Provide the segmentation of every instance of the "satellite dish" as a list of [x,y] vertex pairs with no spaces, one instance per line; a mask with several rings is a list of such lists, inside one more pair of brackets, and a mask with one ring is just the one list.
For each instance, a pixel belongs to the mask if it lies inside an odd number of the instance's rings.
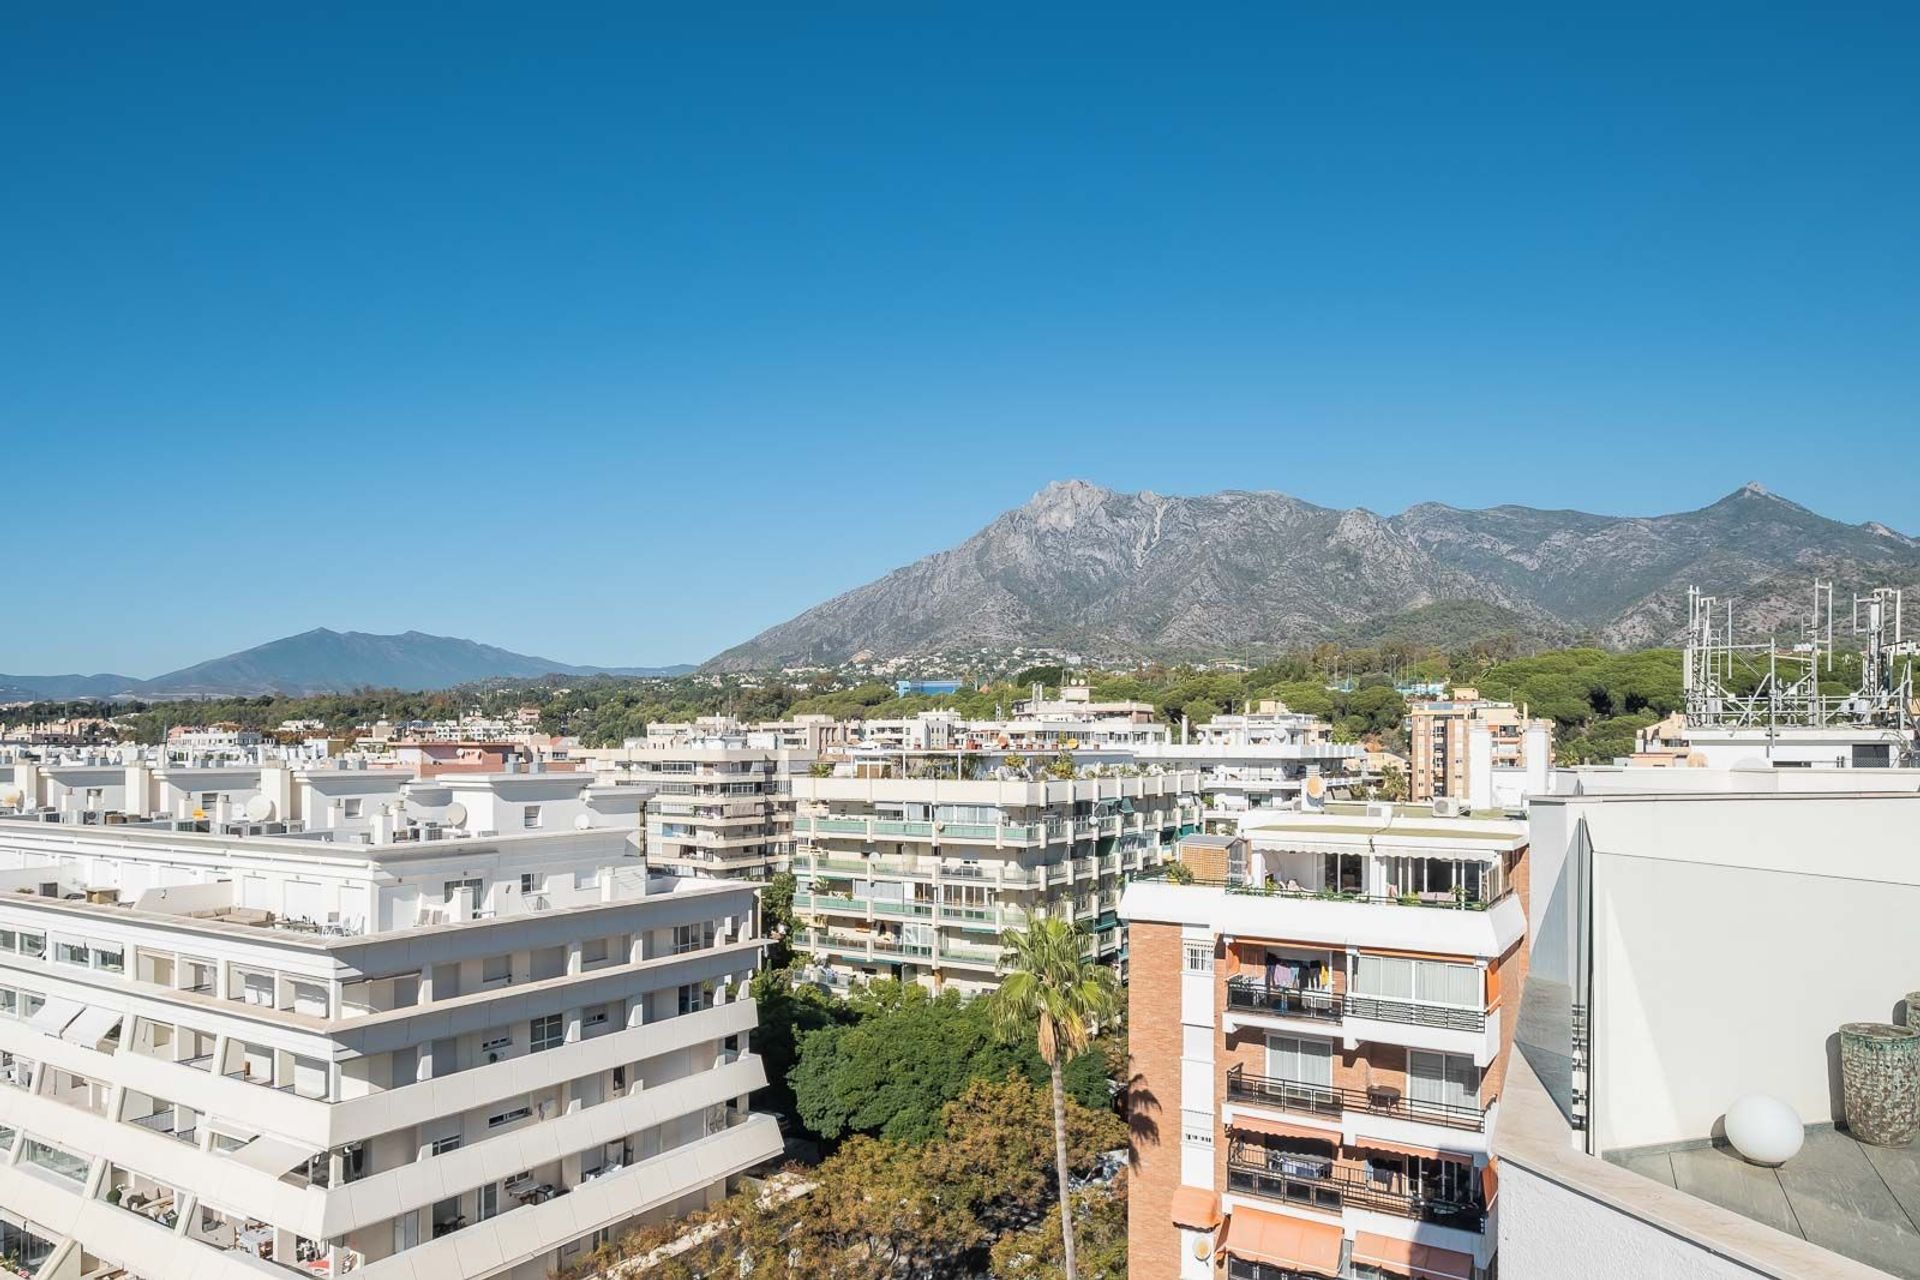
[[591,815],[586,813],[580,813],[574,820],[573,826],[577,830],[588,830],[592,828],[593,824]]
[[444,815],[447,824],[453,826],[464,826],[469,816],[466,807],[461,802],[455,801],[447,806]]
[[254,795],[246,803],[243,809],[248,820],[254,822],[269,822],[274,816],[276,807],[272,799],[264,795]]

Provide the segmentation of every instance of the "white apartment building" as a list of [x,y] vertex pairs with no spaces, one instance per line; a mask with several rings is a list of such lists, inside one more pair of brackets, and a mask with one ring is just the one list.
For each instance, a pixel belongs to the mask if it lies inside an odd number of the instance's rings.
[[0,1245],[41,1277],[209,1280],[302,1273],[407,1280],[546,1275],[611,1233],[711,1204],[737,1175],[781,1150],[775,1123],[744,1110],[765,1072],[746,1044],[756,1016],[745,990],[760,957],[754,885],[651,874],[637,844],[636,813],[601,815],[584,774],[432,779],[366,824],[253,835],[177,829],[174,821],[117,825],[0,818]]
[[1027,780],[864,776],[794,777],[797,949],[807,954],[816,977],[834,987],[871,977],[895,978],[939,989],[979,992],[996,987],[1001,933],[1042,915],[1073,919],[1092,934],[1094,953],[1125,968],[1125,933],[1117,910],[1126,877],[1159,864],[1180,836],[1199,829],[1198,775],[1171,772],[1152,776]]
[[771,735],[751,734],[732,722],[702,722],[700,734],[654,733],[687,726],[650,726],[648,738],[619,748],[586,749],[576,753],[576,759],[605,783],[643,787],[651,795],[646,820],[648,855],[655,866],[678,874],[762,879],[787,868],[792,842],[788,782],[791,771],[811,764],[811,756],[779,746]]
[[1391,805],[1248,817],[1239,836],[1198,836],[1180,846],[1189,883],[1158,875],[1129,885],[1122,908],[1132,938],[1131,1037],[1138,1139],[1129,1186],[1130,1277],[1142,1280],[1297,1280],[1324,1277],[1472,1280],[1492,1274],[1498,1212],[1492,1154],[1520,985],[1525,973],[1527,831],[1520,822],[1447,819]]
[[[1850,1133],[1840,1029],[1851,1022],[1920,1024],[1912,974],[1920,913],[1920,865],[1912,855],[1920,817],[1920,770],[1896,770],[1697,767],[1573,770],[1555,776],[1555,794],[1532,801],[1531,963],[1496,1144],[1504,1203],[1497,1228],[1505,1280],[1609,1280],[1626,1275],[1722,1280],[1870,1280],[1920,1276],[1920,1167],[1913,1148],[1870,1146]],[[1747,1163],[1721,1141],[1724,1116],[1735,1100],[1755,1094],[1785,1102],[1806,1127],[1801,1150],[1776,1168]]]
[[1184,726],[1179,740],[1135,747],[1130,754],[1138,763],[1200,772],[1206,822],[1229,830],[1241,817],[1267,810],[1317,806],[1340,797],[1365,780],[1367,752],[1363,745],[1333,742],[1330,724],[1307,714],[1288,711],[1282,703],[1267,699],[1243,714],[1224,714],[1202,724]]

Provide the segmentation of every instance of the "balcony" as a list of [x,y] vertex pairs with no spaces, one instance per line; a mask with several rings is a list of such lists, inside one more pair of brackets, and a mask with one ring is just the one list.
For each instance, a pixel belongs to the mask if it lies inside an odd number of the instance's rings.
[[1230,979],[1227,984],[1226,1002],[1229,1009],[1288,1018],[1339,1023],[1343,1017],[1343,997],[1333,991],[1275,985],[1256,978],[1243,976]]
[[1255,1075],[1236,1065],[1227,1072],[1227,1099],[1263,1107],[1327,1117],[1352,1115],[1402,1120],[1474,1132],[1484,1132],[1488,1103],[1454,1104],[1407,1097],[1400,1088],[1380,1085],[1364,1088],[1314,1085]]
[[1246,1073],[1242,1067],[1236,1066],[1229,1070],[1227,1077],[1228,1100],[1301,1114],[1337,1118],[1344,1112],[1344,1101],[1341,1090]]
[[1230,1010],[1284,1018],[1309,1020],[1338,1024],[1349,1018],[1472,1033],[1484,1031],[1488,1017],[1484,1010],[1382,998],[1366,995],[1279,986],[1254,977],[1242,976],[1228,980],[1226,1002]]
[[1477,1234],[1485,1230],[1485,1207],[1475,1202],[1429,1194],[1416,1186],[1390,1186],[1325,1163],[1316,1173],[1314,1158],[1281,1158],[1264,1163],[1236,1152],[1228,1158],[1228,1191],[1297,1207],[1338,1214],[1348,1207],[1398,1216]]

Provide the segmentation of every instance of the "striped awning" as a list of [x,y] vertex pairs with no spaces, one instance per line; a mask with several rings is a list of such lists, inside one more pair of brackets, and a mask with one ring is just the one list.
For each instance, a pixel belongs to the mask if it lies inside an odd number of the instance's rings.
[[1281,1120],[1237,1114],[1227,1122],[1230,1128],[1239,1132],[1279,1138],[1311,1140],[1338,1144],[1342,1138],[1338,1130]]
[[1470,1165],[1475,1161],[1471,1154],[1390,1142],[1362,1135],[1355,1138],[1352,1145],[1370,1151],[1415,1158],[1441,1160]]
[[1178,1225],[1209,1232],[1220,1224],[1221,1216],[1219,1196],[1210,1189],[1184,1185],[1175,1189],[1171,1209],[1172,1220]]
[[1219,1247],[1234,1258],[1332,1278],[1340,1274],[1343,1231],[1337,1224],[1310,1221],[1239,1206],[1230,1211]]
[[1361,1231],[1356,1237],[1352,1257],[1354,1263],[1380,1267],[1415,1280],[1473,1280],[1474,1260],[1470,1254]]

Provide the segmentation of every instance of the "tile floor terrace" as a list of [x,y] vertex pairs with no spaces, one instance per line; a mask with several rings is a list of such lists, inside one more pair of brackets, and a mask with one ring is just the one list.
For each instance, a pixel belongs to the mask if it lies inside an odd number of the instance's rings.
[[1634,1149],[1607,1153],[1606,1160],[1686,1193],[1906,1280],[1920,1280],[1920,1142],[1898,1149],[1863,1144],[1831,1126],[1809,1127],[1802,1152],[1778,1170],[1748,1164],[1727,1148],[1708,1144]]

